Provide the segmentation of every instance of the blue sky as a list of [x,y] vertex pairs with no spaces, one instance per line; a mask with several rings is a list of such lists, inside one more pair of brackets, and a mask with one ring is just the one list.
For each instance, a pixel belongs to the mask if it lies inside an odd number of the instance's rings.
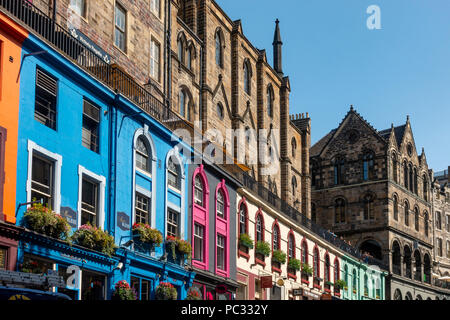
[[[450,11],[450,1],[445,0],[240,0],[216,0],[232,20],[241,19],[245,36],[258,48],[266,48],[270,63],[272,63],[272,45],[275,19],[279,18],[283,43],[283,72],[290,77],[292,91],[290,105],[291,113],[309,112],[312,120],[312,144],[338,125],[349,109],[350,104],[378,130],[404,124],[409,114],[418,153],[424,146],[429,167],[437,171],[445,169],[450,165],[450,20],[447,15]],[[378,5],[381,11],[381,30],[369,30],[365,24],[369,15],[365,12],[370,5]]]

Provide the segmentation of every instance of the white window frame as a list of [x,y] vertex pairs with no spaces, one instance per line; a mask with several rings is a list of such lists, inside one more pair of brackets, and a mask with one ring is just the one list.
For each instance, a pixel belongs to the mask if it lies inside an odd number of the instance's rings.
[[[180,154],[178,146],[176,146],[167,153],[165,161],[165,168],[166,172],[165,183],[166,186],[165,191],[165,203],[167,204],[165,210],[165,223],[167,223],[168,213],[169,208],[172,210],[179,212],[179,235],[182,240],[185,236],[185,203],[186,187],[185,183],[186,179],[185,172],[185,167],[183,163],[183,160]],[[168,185],[168,164],[170,157],[179,166],[180,170],[180,191]],[[168,201],[168,191],[169,189],[176,193],[180,195],[180,199],[181,207],[174,204]],[[165,236],[167,236],[167,228],[165,228]]]
[[[160,77],[161,56],[161,46],[159,42],[155,39],[151,37],[150,44],[150,73],[151,77],[159,82],[160,82],[161,75]],[[158,48],[158,54],[155,58],[155,48]],[[157,68],[154,67],[157,66]]]
[[[150,0],[150,10],[153,14],[159,18],[161,18],[161,7],[162,1],[160,0],[154,0]],[[158,1],[158,8],[155,7],[155,5],[156,1]]]
[[150,190],[143,188],[138,185],[135,186],[134,199],[133,197],[134,208],[132,220],[132,224],[136,223],[136,198],[137,194],[141,194],[143,196],[148,198],[150,202],[150,205],[148,209],[148,214],[150,215],[148,223],[149,222],[150,224],[153,218],[152,211],[153,202],[152,197],[152,193]]
[[77,223],[78,229],[81,225],[81,213],[82,191],[82,181],[84,176],[98,184],[98,223],[98,227],[105,231],[105,199],[106,179],[104,176],[98,175],[80,165],[78,167],[79,182],[78,191],[78,206]]
[[[150,226],[155,229],[156,223],[156,219],[155,215],[156,209],[156,192],[157,170],[157,163],[156,150],[155,145],[151,136],[149,133],[149,127],[145,124],[143,128],[137,129],[134,134],[132,151],[133,153],[132,157],[133,171],[133,188],[132,192],[133,196],[131,205],[132,215],[132,224],[134,224],[135,214],[135,196],[136,192],[140,193],[147,196],[151,199],[151,209],[150,213],[151,217],[150,222]],[[136,167],[136,144],[137,140],[141,135],[145,136],[149,145],[150,149],[149,159],[151,163],[151,169],[152,173],[151,175],[141,170]],[[140,188],[136,183],[136,174],[137,172],[150,178],[152,187],[151,191]]]
[[62,161],[63,157],[56,153],[51,152],[32,141],[28,139],[28,173],[26,186],[27,198],[27,202],[32,202],[31,195],[32,169],[33,153],[35,152],[39,155],[53,162],[54,167],[53,184],[54,185],[52,198],[54,199],[53,203],[52,210],[58,213],[60,212],[61,202],[61,173]]

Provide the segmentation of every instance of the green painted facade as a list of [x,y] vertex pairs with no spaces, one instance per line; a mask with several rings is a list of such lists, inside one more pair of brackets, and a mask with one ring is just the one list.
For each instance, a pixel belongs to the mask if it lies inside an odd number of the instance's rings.
[[341,256],[341,279],[345,281],[348,287],[341,290],[341,299],[346,300],[385,300],[385,279],[388,273],[380,269],[376,266],[371,266],[348,256]]

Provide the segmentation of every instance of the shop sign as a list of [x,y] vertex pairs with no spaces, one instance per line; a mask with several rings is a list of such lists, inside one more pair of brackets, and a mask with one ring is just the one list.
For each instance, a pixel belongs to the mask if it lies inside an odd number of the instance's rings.
[[261,276],[261,287],[262,289],[271,288],[273,287],[272,278],[272,276]]
[[303,295],[309,297],[313,299],[317,299],[316,300],[320,299],[320,296],[314,293],[310,292],[306,290],[303,290]]
[[124,231],[129,231],[130,229],[130,217],[124,212],[118,212],[117,215],[117,224],[120,229]]
[[223,294],[227,292],[228,290],[227,291],[227,286],[223,284],[219,285],[217,285],[216,289],[216,293],[221,294]]
[[77,212],[76,212],[72,209],[69,207],[61,207],[60,209],[60,213],[61,215],[68,223],[72,228],[76,228],[77,226]]
[[300,289],[293,289],[292,291],[292,295],[295,296],[302,296],[303,292],[302,291],[304,290]]

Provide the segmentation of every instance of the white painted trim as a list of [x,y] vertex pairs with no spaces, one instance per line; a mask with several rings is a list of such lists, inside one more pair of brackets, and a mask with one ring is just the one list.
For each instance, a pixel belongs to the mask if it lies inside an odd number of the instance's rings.
[[[168,210],[169,208],[176,211],[180,213],[180,238],[184,240],[186,230],[185,225],[186,220],[185,205],[185,188],[186,190],[185,181],[185,169],[182,157],[180,155],[179,150],[177,145],[167,153],[165,163],[165,196],[164,194],[166,204],[165,209],[165,223],[164,234],[167,238],[167,226]],[[173,156],[177,163],[180,167],[180,178],[181,190],[177,190],[176,192],[180,194],[181,203],[181,207],[176,206],[168,201],[168,189],[170,188],[168,185],[168,160]],[[172,187],[171,190],[175,191]]]
[[147,189],[143,188],[138,185],[136,185],[136,193],[142,194],[144,196],[151,199],[152,197],[151,191]]
[[93,180],[99,184],[99,199],[98,203],[99,209],[98,208],[99,222],[99,227],[105,231],[105,199],[106,179],[104,176],[98,175],[88,170],[79,164],[78,169],[79,180],[78,193],[78,206],[77,210],[78,212],[77,217],[77,221],[78,229],[81,225],[81,213],[82,191],[82,181],[83,175]]
[[61,178],[62,156],[58,154],[51,152],[32,141],[28,139],[28,171],[26,187],[27,198],[27,202],[31,202],[31,192],[32,170],[32,163],[33,153],[35,152],[54,163],[53,184],[53,199],[54,207],[51,208],[57,213],[61,212],[60,211],[61,203]]
[[[131,221],[132,226],[135,222],[135,205],[136,191],[139,192],[136,183],[136,172],[142,173],[150,179],[151,183],[151,196],[148,198],[151,198],[151,209],[150,213],[151,217],[150,222],[150,226],[155,229],[156,225],[156,197],[157,165],[156,148],[152,138],[148,130],[148,125],[144,124],[144,127],[137,129],[133,137],[133,141],[132,152],[133,150],[132,159],[132,199],[131,203],[132,207],[131,210],[132,214]],[[136,167],[135,159],[136,151],[136,143],[139,136],[145,136],[150,146],[151,152],[150,157],[152,161],[151,165],[152,169],[151,176],[147,173],[143,172]]]

